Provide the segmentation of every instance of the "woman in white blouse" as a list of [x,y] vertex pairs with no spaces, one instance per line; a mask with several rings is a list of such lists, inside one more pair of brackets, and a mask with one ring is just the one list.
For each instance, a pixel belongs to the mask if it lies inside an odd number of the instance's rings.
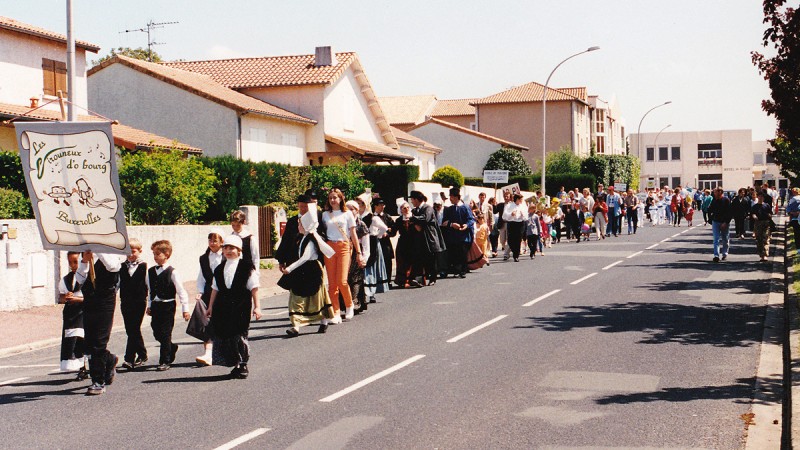
[[328,196],[322,217],[327,229],[327,242],[335,251],[334,256],[325,258],[325,267],[329,284],[329,296],[333,304],[334,317],[329,323],[334,324],[341,323],[341,319],[338,300],[340,291],[346,307],[345,319],[351,319],[354,315],[354,311],[352,297],[347,278],[350,266],[351,252],[355,251],[360,265],[364,267],[365,261],[361,254],[359,242],[355,230],[356,223],[352,214],[345,210],[345,201],[342,192],[338,189],[332,189]]
[[[516,193],[513,197],[513,203],[506,203],[504,209],[502,217],[508,227],[508,244],[511,250],[515,262],[519,261],[521,242],[524,229],[523,223],[527,218],[527,208],[523,202],[523,196]],[[504,260],[508,259],[507,255]]]

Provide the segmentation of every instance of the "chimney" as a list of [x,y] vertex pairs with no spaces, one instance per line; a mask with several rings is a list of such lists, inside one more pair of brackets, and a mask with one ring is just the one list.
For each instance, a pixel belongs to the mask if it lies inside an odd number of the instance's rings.
[[30,100],[30,108],[34,109],[39,107],[39,98],[37,97],[31,97]]
[[316,47],[315,52],[314,66],[317,67],[328,66],[332,66],[338,64],[330,46],[325,46],[323,47]]

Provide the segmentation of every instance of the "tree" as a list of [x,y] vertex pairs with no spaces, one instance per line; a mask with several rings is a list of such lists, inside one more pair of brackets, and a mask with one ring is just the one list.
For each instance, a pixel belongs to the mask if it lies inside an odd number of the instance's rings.
[[464,176],[459,170],[449,165],[445,165],[434,172],[431,177],[431,182],[438,183],[445,187],[448,186],[459,188],[464,184]]
[[526,176],[532,174],[532,170],[529,164],[525,160],[520,151],[514,149],[503,147],[491,154],[483,170],[509,170],[509,176]]
[[547,156],[546,167],[546,174],[579,174],[580,172],[582,159],[572,151],[571,147],[567,145],[560,147],[559,151],[552,153]]
[[121,55],[140,60],[155,62],[161,62],[162,60],[161,56],[156,52],[151,50],[149,53],[147,49],[139,47],[135,49],[128,47],[119,47],[115,49],[112,48],[109,54],[100,58],[99,60],[92,60],[92,66],[98,65],[112,58],[117,55]]
[[758,52],[752,52],[752,60],[759,72],[768,83],[771,91],[771,99],[762,100],[762,109],[777,120],[776,139],[770,141],[773,147],[770,153],[781,166],[781,174],[795,181],[800,173],[800,108],[800,16],[795,8],[786,6],[786,0],[763,0],[764,22],[768,26],[763,35],[762,46],[775,50],[775,55],[769,58]]

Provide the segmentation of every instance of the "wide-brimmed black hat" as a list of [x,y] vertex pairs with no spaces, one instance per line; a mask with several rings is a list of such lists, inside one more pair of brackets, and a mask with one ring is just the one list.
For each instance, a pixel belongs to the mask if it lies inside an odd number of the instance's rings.
[[450,188],[449,191],[449,195],[451,196],[455,196],[460,197],[461,195],[460,189],[458,188]]
[[375,205],[385,205],[385,201],[381,198],[379,197],[374,199],[373,198],[372,204]]
[[305,194],[302,194],[297,196],[296,201],[298,203],[308,203],[312,202],[312,200],[310,196]]
[[312,189],[309,189],[305,191],[304,195],[308,197],[310,200],[315,201],[319,198],[318,197],[316,191]]
[[419,191],[411,191],[409,194],[409,198],[415,199],[421,201],[426,201],[427,199],[423,193]]

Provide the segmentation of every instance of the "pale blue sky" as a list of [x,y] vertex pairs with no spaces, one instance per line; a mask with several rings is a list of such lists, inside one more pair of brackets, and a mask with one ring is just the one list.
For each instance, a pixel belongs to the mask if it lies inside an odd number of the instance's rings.
[[[769,89],[750,62],[750,51],[759,50],[763,28],[760,0],[674,0],[542,1],[411,0],[395,1],[367,0],[218,1],[204,0],[73,0],[76,37],[102,46],[101,55],[118,46],[145,46],[145,33],[118,33],[123,30],[142,27],[151,19],[156,22],[180,21],[154,32],[155,41],[166,43],[154,48],[167,59],[212,59],[247,56],[269,56],[313,53],[314,46],[331,45],[335,51],[357,51],[378,96],[434,94],[443,99],[481,97],[532,81],[543,83],[554,66],[567,56],[594,45],[602,50],[579,56],[561,66],[550,83],[556,87],[587,86],[589,94],[609,99],[616,94],[630,134],[635,132],[642,115],[653,106],[672,99],[673,104],[655,110],[644,121],[641,132],[656,132],[671,123],[670,131],[689,131],[752,128],[754,141],[774,137],[775,122],[760,110],[760,100],[769,96]],[[65,0],[0,0],[0,14],[54,31],[65,32]]]

